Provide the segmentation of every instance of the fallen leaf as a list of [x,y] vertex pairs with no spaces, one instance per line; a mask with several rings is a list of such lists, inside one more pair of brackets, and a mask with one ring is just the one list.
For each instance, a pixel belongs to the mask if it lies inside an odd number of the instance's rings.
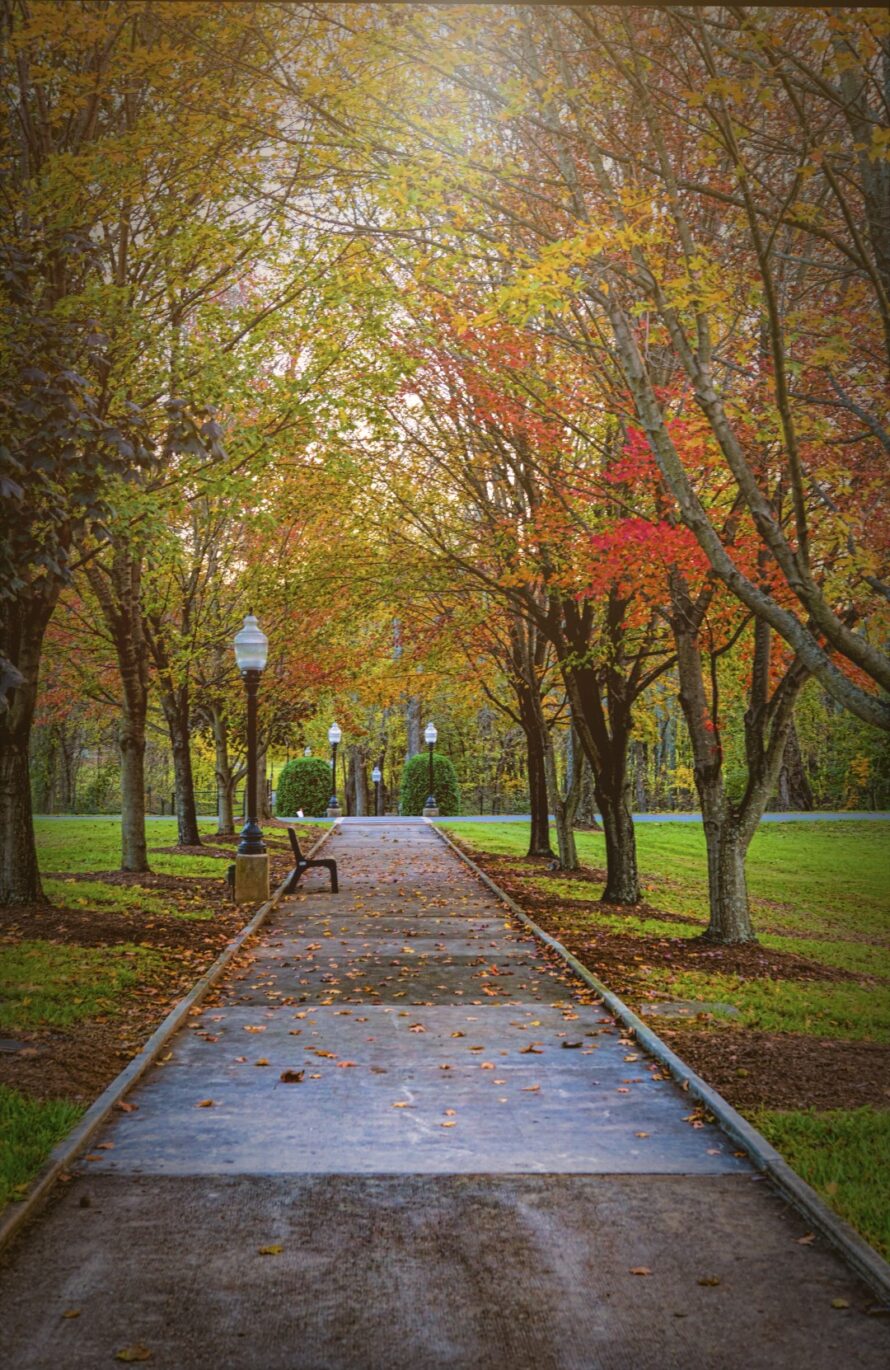
[[450,1034],[452,1038],[463,1038],[466,1034],[460,1031],[455,1031]]
[[493,1062],[484,1062],[480,1063],[480,1069],[490,1070],[494,1070],[495,1066]]
[[258,1254],[265,1256],[277,1255],[283,1252],[283,1245],[279,1244],[270,1244],[258,1248]]
[[214,1106],[214,1102],[211,1098],[207,1098],[198,1102],[194,1107],[201,1108],[208,1108]]
[[529,1086],[523,1087],[523,1092],[536,1092],[540,1090],[540,1084],[534,1084]]
[[62,1316],[65,1319],[74,1319],[80,1316],[81,1312],[80,1308],[70,1308],[63,1311]]
[[697,1282],[700,1286],[711,1287],[715,1287],[721,1284],[720,1278],[715,1276],[705,1276],[698,1278]]
[[570,1041],[564,1040],[561,1044],[562,1047],[566,1049],[576,1049],[582,1047],[583,1043],[580,1041]]
[[456,1126],[456,1122],[453,1120],[449,1120],[441,1123],[440,1126],[444,1128],[450,1128]]
[[642,1138],[647,1138],[650,1134],[644,1131],[639,1131],[635,1133],[635,1137]]
[[263,1025],[244,1025],[244,1030],[253,1033],[260,1033],[265,1031],[266,1027]]
[[392,1107],[401,1109],[410,1107],[410,1104],[406,1101],[397,1101],[392,1104]]
[[147,1361],[152,1358],[152,1351],[142,1343],[138,1343],[133,1345],[123,1348],[116,1352],[115,1359],[122,1362],[130,1363]]
[[542,1054],[541,1048],[534,1044],[529,1044],[529,1045],[521,1049],[519,1054]]
[[445,1116],[456,1116],[456,1110],[449,1108],[444,1110]]
[[351,1061],[341,1061],[337,1063],[338,1068],[349,1068],[356,1067],[358,1063]]
[[410,1025],[408,1030],[415,1033],[421,1033],[426,1031],[425,1027],[421,1024],[417,1023],[416,1024]]
[[850,1307],[849,1301],[842,1298],[836,1298],[831,1301],[831,1306],[836,1309],[845,1309]]
[[130,1113],[138,1110],[138,1105],[132,1103],[124,1100],[120,1100],[116,1102],[115,1107],[121,1111],[126,1113]]
[[815,1240],[815,1234],[810,1232],[800,1238],[796,1239],[797,1244],[804,1245],[811,1245]]
[[285,1069],[280,1075],[280,1081],[287,1083],[301,1083],[306,1075],[304,1070]]
[[643,1266],[638,1266],[629,1269],[629,1273],[636,1276],[649,1276],[653,1273],[650,1268]]
[[258,1067],[265,1067],[269,1066],[270,1062],[267,1058],[259,1058],[253,1063]]

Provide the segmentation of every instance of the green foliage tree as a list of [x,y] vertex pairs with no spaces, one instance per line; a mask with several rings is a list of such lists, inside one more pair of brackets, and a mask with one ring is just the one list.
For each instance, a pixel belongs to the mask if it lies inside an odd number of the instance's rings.
[[324,816],[327,810],[332,788],[331,770],[329,764],[320,757],[298,757],[286,763],[279,776],[276,794],[276,811],[279,816],[295,816],[301,809],[306,816],[316,817]]
[[[421,815],[430,791],[429,782],[429,756],[421,753],[407,760],[402,772],[400,790],[400,814],[408,816]],[[461,813],[461,800],[459,783],[454,766],[448,757],[435,752],[433,760],[433,791],[441,814],[453,816]]]

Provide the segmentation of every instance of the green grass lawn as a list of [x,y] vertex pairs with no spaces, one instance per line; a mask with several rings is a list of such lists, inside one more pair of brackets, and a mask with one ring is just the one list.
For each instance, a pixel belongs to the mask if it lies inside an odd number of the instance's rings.
[[0,1085],[0,1210],[9,1200],[23,1197],[29,1183],[53,1148],[74,1126],[85,1111],[84,1107],[64,1099],[44,1101],[38,1101],[4,1085]]
[[41,1027],[65,1027],[86,1018],[115,1013],[117,997],[125,989],[138,983],[155,982],[162,976],[164,961],[159,953],[129,944],[93,948],[34,940],[0,946],[0,1027],[14,1032]]
[[[116,870],[120,868],[121,850],[120,819],[106,817],[64,819],[36,818],[34,823],[41,871],[73,873]],[[156,873],[183,876],[221,876],[224,869],[218,857],[160,852],[154,849],[174,845],[177,840],[176,819],[151,820],[146,825],[150,867]],[[199,830],[203,838],[212,839],[216,826],[212,819],[199,823]],[[230,838],[227,843],[234,849],[234,842]],[[228,845],[222,839],[220,845]]]
[[[858,974],[890,978],[890,906],[887,873],[890,868],[890,822],[795,823],[762,825],[751,845],[747,866],[752,918],[762,945],[804,956]],[[595,924],[617,931],[655,936],[694,936],[707,925],[708,910],[705,843],[700,823],[643,823],[636,828],[639,865],[645,900],[659,910],[696,919],[696,924],[678,924],[653,917],[632,921],[597,911]],[[462,824],[458,821],[440,824],[467,845],[492,854],[523,857],[527,848],[528,830],[525,824]],[[542,875],[539,888],[552,892],[570,908],[571,901],[597,899],[601,887]],[[586,865],[602,868],[605,863],[604,839],[600,833],[578,833],[579,858]],[[591,915],[585,912],[579,920],[590,922]]]
[[886,1258],[890,1260],[890,1206],[887,1202],[886,1186],[876,1183],[876,1177],[886,1174],[890,1149],[890,1112],[863,1108],[854,1110],[776,1112],[763,1110],[754,1116],[755,1125],[808,1183],[812,1186]]

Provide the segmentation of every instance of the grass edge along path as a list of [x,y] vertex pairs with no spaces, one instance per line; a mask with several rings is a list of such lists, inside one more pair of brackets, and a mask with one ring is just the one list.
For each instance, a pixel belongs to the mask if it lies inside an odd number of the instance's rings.
[[[202,821],[199,828],[208,853],[170,850],[176,838],[176,819],[158,821],[149,829],[151,875],[122,884],[118,869],[120,819],[35,820],[41,871],[50,871],[51,917],[73,924],[67,931],[54,926],[52,939],[26,936],[30,911],[11,906],[3,910],[4,927],[0,934],[0,995],[4,1000],[0,1034],[16,1034],[26,1049],[2,1056],[6,1080],[0,1082],[0,1218],[7,1203],[23,1196],[49,1156],[125,1066],[125,1061],[109,1057],[105,1077],[90,1094],[73,1097],[62,1088],[36,1095],[27,1088],[36,1053],[51,1052],[73,1028],[87,1037],[95,1024],[97,1055],[108,1052],[107,1026],[121,1020],[140,996],[155,996],[143,1002],[129,1056],[133,1060],[186,989],[182,976],[192,985],[199,980],[234,934],[252,919],[250,907],[235,908],[229,901],[223,878],[237,839],[217,839],[213,821]],[[131,940],[143,933],[186,923],[210,928],[224,912],[228,930],[177,967],[175,953]],[[271,826],[267,835],[275,855],[273,889],[291,859],[282,829]],[[101,924],[107,940],[82,945],[78,929],[88,928],[92,918]],[[300,827],[304,843],[311,847],[331,825],[323,821]],[[151,884],[154,876],[184,877],[185,892]],[[188,880],[193,880],[197,894],[188,894]]]
[[[890,1259],[890,1111],[869,1107],[850,1109],[738,1108],[838,1215],[853,1226],[884,1257]],[[836,919],[840,936],[873,937],[876,911],[874,896],[880,882],[879,872],[864,864],[858,850],[859,828],[847,824],[839,833],[822,823],[817,831],[796,828],[781,844],[785,867],[793,866],[795,844],[806,859],[807,837],[817,842],[828,828],[831,852],[838,854],[843,906]],[[658,834],[655,860],[647,859],[647,829],[638,829],[642,875],[649,907],[640,927],[658,919],[660,887],[671,889],[673,912],[691,920],[702,893],[688,886],[698,880],[706,891],[703,839],[699,831],[700,861],[697,870],[689,826],[673,825],[671,831]],[[524,825],[468,825],[447,821],[438,825],[484,865],[486,856],[509,857],[511,873],[523,864],[528,835]],[[751,880],[756,927],[759,913],[772,920],[784,917],[796,925],[806,913],[790,900],[758,897],[765,884],[772,896],[781,891],[775,871],[760,871],[755,846]],[[830,1015],[806,1016],[807,997],[789,995],[795,1001],[784,1005],[783,1027],[819,1036],[843,1035],[845,1023],[831,1023]],[[789,881],[792,896],[813,898],[812,885],[818,884],[815,918],[830,928],[835,914],[823,864],[812,882],[805,874]],[[742,990],[743,1022],[758,1028],[757,1002],[768,1005],[761,1013],[768,1028],[774,1027],[768,1010],[776,1008],[782,982],[764,980],[765,994]],[[676,977],[674,991],[693,990],[698,998],[732,999],[731,983],[717,971],[713,976]],[[594,881],[565,882],[565,904],[584,903],[575,917],[587,919],[595,929],[598,911],[591,904],[602,890]],[[599,869],[604,863],[601,834],[578,833],[579,856],[583,864]],[[857,865],[865,891],[864,929],[857,929],[850,920],[857,896],[857,881],[849,876]],[[544,863],[526,863],[521,882],[540,887],[552,879]],[[701,917],[698,928],[658,922],[659,933],[681,938],[695,936],[705,925]],[[818,983],[812,991],[823,999],[859,990],[859,986]],[[860,994],[871,993],[887,1007],[890,991],[883,977]],[[887,845],[890,823],[873,828],[877,841],[868,845],[873,854]],[[709,1029],[706,1015],[703,1025],[687,1025],[672,1046],[682,1057],[684,1033]],[[664,860],[672,835],[678,834],[681,860]],[[604,908],[600,920],[608,927],[615,915]],[[807,938],[806,954],[823,947]],[[734,1025],[722,1022],[721,1031],[731,1033]],[[522,892],[514,887],[513,894],[522,905]],[[887,1027],[880,1011],[878,1029]],[[764,945],[780,939],[765,935]],[[855,1034],[863,1025],[847,1024]],[[537,907],[531,916],[541,921]],[[559,928],[547,929],[559,937]],[[490,871],[497,882],[498,869]]]

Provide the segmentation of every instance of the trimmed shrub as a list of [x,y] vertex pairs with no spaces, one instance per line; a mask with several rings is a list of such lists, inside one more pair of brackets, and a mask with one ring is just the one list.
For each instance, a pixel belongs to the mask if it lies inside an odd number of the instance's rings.
[[276,815],[293,818],[301,808],[306,817],[325,817],[332,791],[332,774],[330,765],[320,757],[298,757],[286,763],[279,775],[276,792]]
[[[407,761],[403,768],[401,778],[399,811],[403,816],[421,816],[429,791],[429,754],[418,754]],[[441,816],[455,816],[461,813],[460,789],[455,769],[449,758],[437,752],[434,755],[434,793]]]

